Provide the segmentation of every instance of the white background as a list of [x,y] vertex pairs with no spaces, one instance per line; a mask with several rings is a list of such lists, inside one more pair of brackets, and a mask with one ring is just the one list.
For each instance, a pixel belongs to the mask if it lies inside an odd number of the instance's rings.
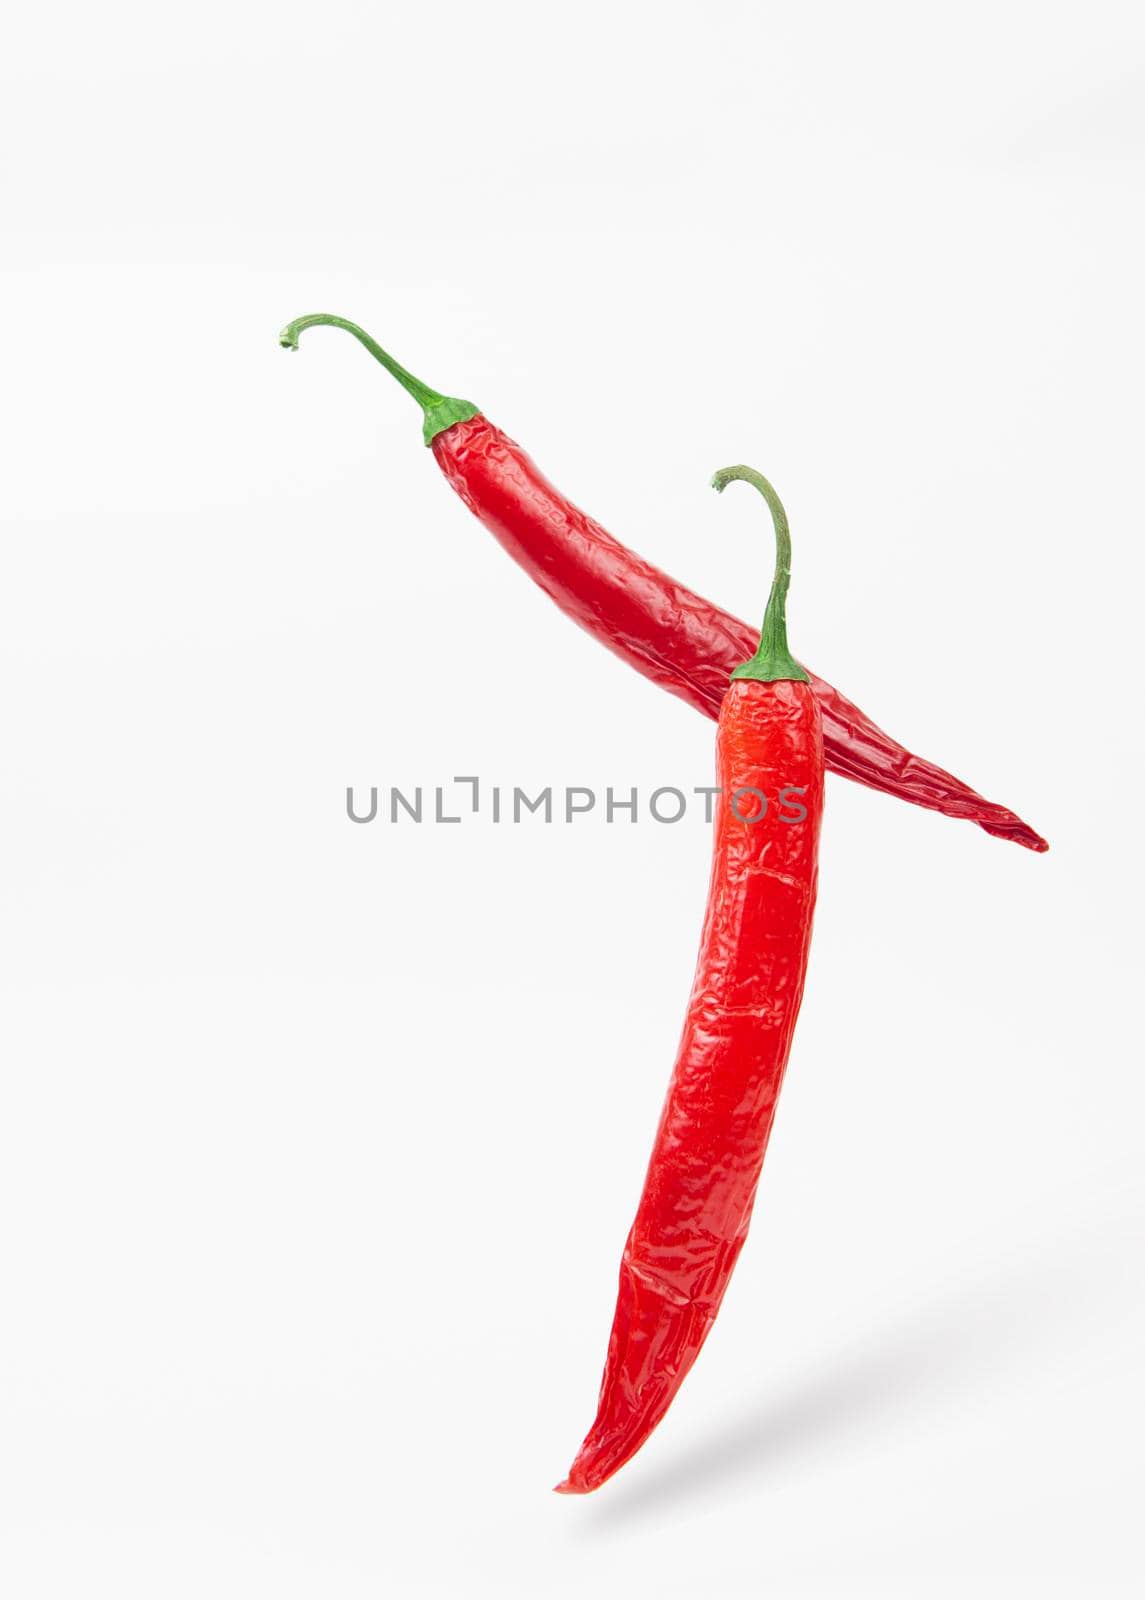
[[[3,223],[1,704],[3,1063],[0,1085],[0,1589],[12,1600],[357,1597],[1130,1595],[1140,1593],[1142,1266],[1139,764],[1145,25],[1137,5],[417,5],[71,4],[11,20],[0,75]],[[712,725],[624,668],[559,616],[452,496],[420,442],[417,410],[345,335],[317,330],[288,358],[274,337],[287,318],[321,308],[358,318],[431,384],[475,399],[604,525],[704,593],[755,617],[770,561],[763,509],[747,490],[713,496],[711,471],[742,458],[773,476],[796,540],[790,621],[795,650],[903,740],[1027,816],[1053,843],[1042,857],[832,778],[810,984],[749,1243],[716,1330],[664,1426],[618,1479],[584,1502],[551,1495],[591,1419],[616,1278],[690,983],[708,870],[705,825],[353,827],[344,787],[449,781],[688,787],[710,781]]]

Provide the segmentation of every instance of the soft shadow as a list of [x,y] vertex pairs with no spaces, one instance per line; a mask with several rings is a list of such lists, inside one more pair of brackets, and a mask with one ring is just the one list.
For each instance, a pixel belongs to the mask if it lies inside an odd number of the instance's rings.
[[648,1515],[662,1516],[684,1502],[709,1498],[737,1480],[765,1481],[804,1458],[829,1449],[834,1455],[854,1446],[857,1438],[897,1426],[904,1414],[918,1414],[949,1401],[951,1396],[1007,1368],[1027,1364],[1034,1349],[1066,1341],[1079,1313],[1110,1283],[1110,1265],[1099,1250],[1076,1243],[1022,1269],[1008,1269],[931,1302],[896,1325],[863,1336],[779,1397],[772,1393],[665,1468],[645,1472],[631,1485],[619,1477],[586,1502],[585,1531],[633,1523]]

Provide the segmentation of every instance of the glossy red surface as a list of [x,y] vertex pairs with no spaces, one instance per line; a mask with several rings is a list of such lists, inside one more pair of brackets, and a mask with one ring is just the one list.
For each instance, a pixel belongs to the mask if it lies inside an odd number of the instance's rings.
[[[725,696],[717,733],[717,780],[725,797],[717,811],[709,895],[697,967],[684,1028],[638,1211],[623,1252],[618,1298],[596,1418],[561,1490],[578,1494],[596,1489],[637,1451],[667,1410],[712,1326],[745,1238],[803,991],[816,893],[818,843],[823,801],[823,750],[816,698],[806,683],[736,681]],[[770,799],[762,819],[745,823],[734,814],[729,797],[749,786]],[[795,823],[775,799],[786,786],[800,786],[807,817]],[[737,804],[742,816],[759,803],[745,794]]]
[[[565,613],[645,676],[716,719],[731,670],[755,651],[759,631],[700,597],[633,553],[558,493],[519,446],[481,414],[439,433],[432,443],[433,455],[455,491],[512,556]],[[903,748],[830,684],[812,674],[812,687],[820,710],[827,770],[945,815],[975,822],[987,832],[1039,851],[1047,848],[1045,841],[1013,812],[987,800],[951,774]]]

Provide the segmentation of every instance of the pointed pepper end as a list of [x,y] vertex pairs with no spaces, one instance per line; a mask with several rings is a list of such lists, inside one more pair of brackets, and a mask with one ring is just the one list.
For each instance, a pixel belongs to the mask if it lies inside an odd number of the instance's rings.
[[554,1493],[569,1495],[582,1495],[591,1492],[591,1487],[581,1482],[574,1482],[571,1476],[554,1487]]
[[1036,853],[1046,853],[1050,847],[1048,841],[1016,816],[1011,820],[996,824],[983,821],[978,824],[988,834],[1020,845]]

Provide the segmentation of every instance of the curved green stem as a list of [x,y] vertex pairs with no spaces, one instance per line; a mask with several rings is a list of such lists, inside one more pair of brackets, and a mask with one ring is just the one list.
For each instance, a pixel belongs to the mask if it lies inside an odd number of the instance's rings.
[[279,333],[279,343],[284,348],[297,351],[300,334],[310,327],[324,325],[340,328],[352,334],[419,404],[424,416],[423,434],[426,445],[430,445],[434,437],[455,423],[466,420],[478,414],[478,408],[469,402],[440,394],[413,376],[382,348],[369,334],[349,320],[329,314],[311,314],[292,321]]
[[759,645],[753,658],[732,670],[731,679],[749,679],[766,682],[781,681],[809,681],[809,676],[790,654],[787,642],[785,607],[790,578],[791,545],[786,514],[777,494],[766,478],[750,467],[738,465],[722,469],[713,476],[712,486],[721,493],[729,482],[739,480],[752,484],[763,496],[771,512],[775,530],[776,556],[773,580],[766,608]]

